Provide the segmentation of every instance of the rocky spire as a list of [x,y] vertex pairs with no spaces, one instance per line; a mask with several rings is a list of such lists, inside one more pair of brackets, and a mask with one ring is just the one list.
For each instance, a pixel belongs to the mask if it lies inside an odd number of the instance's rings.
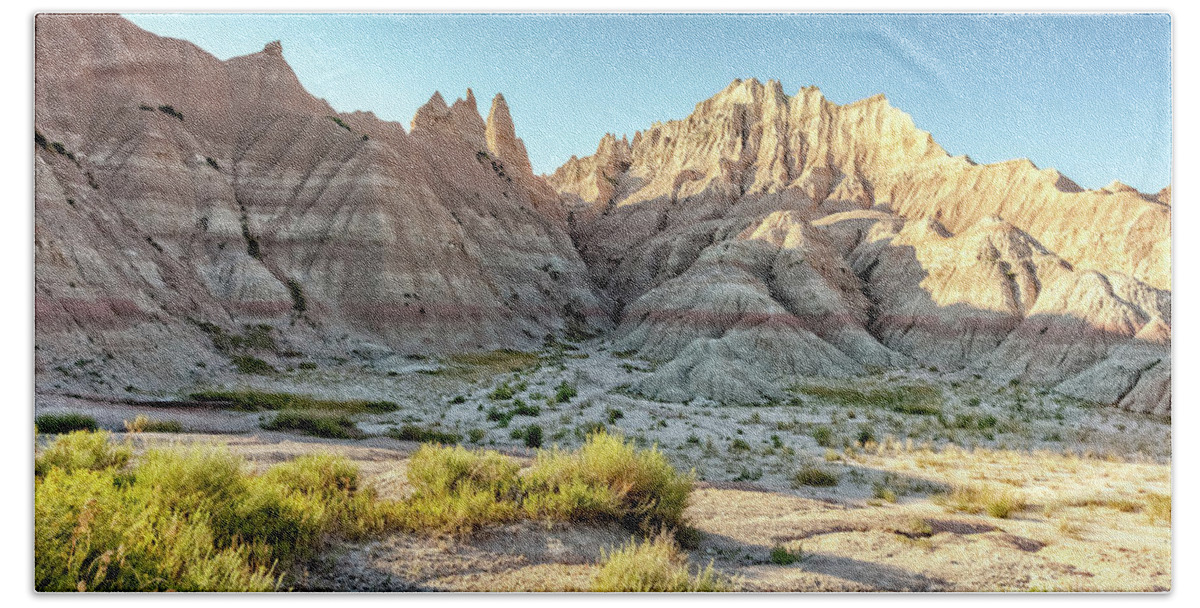
[[486,124],[486,140],[489,151],[503,160],[515,170],[519,170],[523,174],[532,175],[532,169],[524,144],[516,135],[511,115],[503,94],[497,93],[493,100]]

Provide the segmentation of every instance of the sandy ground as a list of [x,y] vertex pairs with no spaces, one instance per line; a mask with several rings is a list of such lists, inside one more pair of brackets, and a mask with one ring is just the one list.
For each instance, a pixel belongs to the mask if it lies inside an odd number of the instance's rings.
[[[1166,591],[1171,587],[1171,530],[1169,521],[1153,520],[1141,506],[1150,494],[1171,494],[1171,422],[1072,401],[1030,387],[992,385],[967,375],[899,371],[844,382],[861,387],[922,383],[938,387],[944,398],[942,416],[901,414],[874,406],[830,403],[798,391],[789,403],[730,406],[704,402],[658,403],[631,396],[626,388],[654,364],[615,356],[601,342],[559,355],[545,352],[537,369],[511,370],[517,365],[380,359],[264,377],[233,377],[224,387],[287,391],[329,398],[383,398],[402,404],[396,413],[357,416],[360,429],[371,434],[410,424],[470,436],[474,443],[527,459],[535,452],[511,433],[535,424],[542,427],[546,445],[576,446],[599,423],[647,447],[657,445],[678,468],[694,470],[698,481],[687,516],[703,534],[699,547],[690,553],[694,566],[711,563],[747,591],[923,590],[928,591]],[[586,590],[603,550],[629,539],[621,528],[528,523],[482,531],[466,540],[397,534],[362,544],[333,544],[299,579],[300,588],[355,590]],[[212,408],[150,406],[91,397],[43,393],[37,396],[37,413],[76,411],[93,415],[102,426],[117,431],[139,414],[182,423],[186,435],[139,434],[140,443],[208,441],[223,442],[261,468],[313,450],[340,451],[360,464],[366,478],[389,497],[403,494],[405,461],[417,444],[379,436],[361,440],[329,440],[265,431],[257,426],[273,414],[230,412]],[[1017,495],[1028,506],[1007,519],[952,511],[936,497],[960,486],[985,486]],[[488,421],[489,409],[512,410],[513,401],[488,398],[503,383],[538,414]],[[836,486],[815,487],[794,483],[795,472],[808,466],[835,476]],[[778,546],[800,553],[801,561],[785,566],[771,563],[770,552]],[[555,388],[566,380],[579,394],[565,403],[554,400]],[[797,386],[828,385],[823,379],[797,379]],[[995,417],[983,427],[955,421]]]

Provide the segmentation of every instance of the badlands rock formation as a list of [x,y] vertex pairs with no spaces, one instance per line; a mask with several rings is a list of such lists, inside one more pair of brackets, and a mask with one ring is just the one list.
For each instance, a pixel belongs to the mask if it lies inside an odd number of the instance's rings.
[[977,373],[1002,381],[1017,379],[1051,387],[1069,395],[1161,415],[1170,413],[1170,189],[1148,196],[1118,182],[1097,191],[1084,190],[1054,170],[1041,170],[1024,160],[985,165],[949,155],[881,95],[839,107],[811,87],[787,97],[778,82],[736,81],[681,120],[656,124],[627,141],[606,135],[593,156],[571,159],[548,179],[564,197],[575,240],[594,279],[620,306],[619,346],[662,362],[655,375],[635,388],[652,397],[675,400],[700,395],[727,402],[778,398],[781,385],[804,375],[839,376],[883,367],[916,365]]
[[496,96],[485,123],[471,91],[448,107],[438,93],[417,113],[409,130],[366,113],[340,114],[304,90],[274,42],[258,53],[222,62],[188,42],[155,36],[116,16],[41,15],[36,24],[35,150],[36,360],[39,386],[83,381],[91,390],[122,392],[123,388],[171,390],[193,384],[242,355],[279,363],[278,354],[412,354],[539,345],[548,333],[589,332],[607,327],[610,307],[588,282],[586,270],[565,229],[563,213],[554,190],[533,173],[503,97]]
[[655,373],[634,387],[651,398],[743,402],[779,398],[783,387],[805,376],[851,376],[879,369],[927,367],[1039,384],[1072,396],[1160,414],[1170,413],[1171,191],[1145,195],[1119,182],[1085,191],[1064,176],[1019,160],[983,166],[948,154],[881,95],[839,107],[810,87],[788,97],[777,82],[736,81],[681,120],[654,125],[631,139],[605,136],[592,156],[572,159],[547,178],[534,175],[505,98],[497,94],[484,119],[471,92],[449,104],[439,93],[417,111],[408,129],[365,112],[339,113],[303,89],[276,42],[251,55],[220,61],[190,43],[151,35],[118,16],[44,15],[37,19],[35,107],[36,364],[38,388],[169,392],[200,384],[259,359],[280,367],[296,356],[381,357],[538,346],[548,334],[586,335],[616,328],[617,347],[660,362]]

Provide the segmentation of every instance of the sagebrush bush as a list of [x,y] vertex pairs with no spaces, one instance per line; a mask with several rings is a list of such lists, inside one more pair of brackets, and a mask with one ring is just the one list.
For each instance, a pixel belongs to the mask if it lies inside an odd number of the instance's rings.
[[511,521],[517,518],[520,493],[519,464],[516,460],[493,451],[470,451],[459,446],[447,447],[425,444],[412,457],[408,465],[407,478],[414,491],[406,502],[403,516],[406,527],[415,531],[428,531],[464,534],[482,525]]
[[35,459],[35,474],[41,476],[54,467],[69,472],[79,469],[98,471],[108,469],[120,468],[126,465],[132,456],[132,450],[128,444],[114,445],[109,440],[110,435],[107,431],[91,432],[81,430],[62,435],[44,449]]
[[683,522],[683,514],[693,482],[692,476],[677,472],[657,448],[638,451],[635,446],[619,437],[603,434],[592,434],[578,451],[567,452],[557,448],[539,451],[533,466],[525,477],[527,492],[525,507],[529,514],[553,519],[580,520],[614,519],[644,531],[679,527]]
[[963,512],[975,514],[985,512],[994,517],[1004,519],[1015,513],[1025,510],[1027,506],[1025,500],[1010,490],[978,485],[967,485],[953,487],[949,493],[937,496],[935,500],[951,511]]
[[838,477],[834,474],[817,467],[809,465],[801,468],[792,476],[792,487],[797,488],[803,486],[830,487],[838,485],[839,481]]
[[191,393],[190,398],[201,402],[217,404],[227,408],[242,411],[303,410],[339,411],[349,413],[386,413],[396,411],[400,407],[393,401],[352,399],[346,400],[322,399],[304,395],[243,389],[245,390],[210,390]]
[[716,592],[733,590],[733,585],[715,573],[711,563],[693,575],[690,571],[687,558],[669,534],[663,533],[641,543],[634,540],[612,551],[603,553],[602,566],[591,584],[591,590],[601,592]]
[[[306,456],[272,467],[259,476],[248,473],[244,461],[221,447],[195,447],[148,451],[127,468],[101,466],[101,458],[91,466],[58,466],[45,459],[39,465],[47,470],[35,480],[35,589],[47,591],[83,590],[104,591],[260,591],[277,589],[283,573],[295,562],[311,557],[328,533],[360,538],[397,525],[397,504],[378,501],[372,490],[360,488],[357,468],[344,457],[325,455]],[[82,441],[69,435],[59,439],[47,452],[80,445]]]
[[143,415],[137,415],[133,421],[125,420],[124,425],[126,432],[133,433],[150,432],[173,433],[181,433],[183,430],[182,424],[176,420],[155,420]]
[[305,411],[296,411],[288,410],[279,412],[273,419],[260,425],[263,429],[272,430],[289,430],[324,438],[349,439],[358,437],[362,434],[355,423],[348,417],[344,415],[333,415],[316,413]]
[[92,417],[76,413],[64,413],[60,414],[45,414],[35,417],[35,427],[38,433],[55,434],[61,434],[79,430],[96,431],[98,427],[96,420]]

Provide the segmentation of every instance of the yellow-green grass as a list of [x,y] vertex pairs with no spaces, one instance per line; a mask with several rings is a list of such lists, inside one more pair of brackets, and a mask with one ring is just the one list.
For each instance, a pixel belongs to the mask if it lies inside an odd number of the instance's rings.
[[591,590],[601,592],[717,592],[734,590],[733,584],[715,572],[711,563],[692,574],[687,558],[670,535],[660,534],[640,543],[633,539],[613,551],[604,553],[600,570],[593,580]]

